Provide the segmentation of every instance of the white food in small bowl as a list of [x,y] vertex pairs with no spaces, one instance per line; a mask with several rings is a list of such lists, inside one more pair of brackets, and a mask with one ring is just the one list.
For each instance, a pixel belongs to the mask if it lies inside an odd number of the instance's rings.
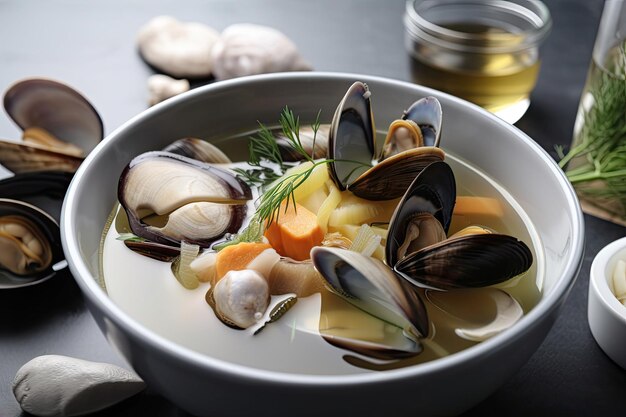
[[590,274],[588,311],[588,318],[591,331],[597,342],[607,355],[620,366],[626,370],[626,305],[622,304],[626,301],[626,280],[624,276],[624,271],[626,259],[626,236],[611,243],[598,252],[592,263]]

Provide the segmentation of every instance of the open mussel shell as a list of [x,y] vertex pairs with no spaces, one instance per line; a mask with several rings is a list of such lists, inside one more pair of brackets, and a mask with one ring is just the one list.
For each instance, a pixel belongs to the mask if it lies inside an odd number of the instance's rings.
[[371,94],[366,84],[359,82],[355,82],[350,87],[336,109],[329,132],[328,149],[328,157],[335,162],[328,164],[330,177],[341,190],[345,190],[349,184],[370,168],[375,152],[375,130],[370,97]]
[[440,142],[442,123],[442,109],[439,100],[432,96],[428,96],[418,100],[411,105],[403,114],[402,119],[413,121],[419,126],[424,142],[424,146],[433,146],[438,147]]
[[511,236],[493,233],[468,235],[448,239],[408,255],[393,266],[395,270],[417,286],[443,290],[450,290],[460,288],[475,288],[493,285],[506,281],[523,273],[529,269],[533,261],[532,253],[526,244]]
[[445,154],[441,149],[434,147],[421,147],[402,152],[389,157],[369,169],[353,181],[348,187],[349,191],[362,198],[378,201],[398,198],[405,194],[409,186],[423,169],[433,163],[443,161]]
[[226,233],[236,233],[242,225],[247,211],[246,202],[252,198],[250,187],[230,172],[183,156],[166,152],[155,151],[142,154],[132,160],[121,174],[118,186],[118,198],[128,217],[130,227],[134,234],[161,244],[179,246],[181,240],[206,247]]
[[421,337],[427,337],[429,329],[427,312],[424,305],[418,294],[400,277],[381,261],[349,250],[329,247],[316,247],[311,250],[311,258],[315,267],[333,291],[357,307],[378,318],[402,328],[409,337],[415,340]]
[[0,203],[0,288],[12,288],[30,285],[51,278],[59,270],[66,266],[61,245],[59,226],[55,220],[48,214],[35,206],[21,201],[1,198]]
[[423,346],[419,341],[403,337],[402,340],[397,341],[397,345],[393,345],[389,344],[358,339],[347,337],[343,337],[339,335],[332,335],[322,332],[322,336],[326,342],[336,347],[358,353],[365,356],[382,360],[396,360],[408,358],[415,356],[423,351]]
[[[435,115],[441,112],[440,103],[434,98],[430,97],[420,100],[409,108],[412,111],[406,114],[414,115],[421,123],[411,119],[395,121],[391,124],[379,163],[372,166],[375,153],[375,131],[369,90],[366,84],[356,82],[350,87],[337,108],[332,120],[329,136],[328,156],[331,161],[328,165],[330,176],[341,191],[347,189],[358,196],[370,200],[389,200],[401,197],[419,172],[433,162],[442,161],[445,157],[444,151],[435,146],[425,146],[423,135],[430,137],[438,133],[430,123],[438,124],[437,120],[430,120],[431,115]],[[433,139],[429,143],[439,143]]]
[[18,142],[5,140],[0,140],[0,163],[14,173],[19,173],[36,172],[44,170],[52,170],[72,173],[76,171],[83,160],[83,158],[48,149],[44,149],[40,147]]
[[383,160],[389,157],[408,150],[424,146],[423,136],[419,128],[415,122],[409,120],[397,119],[390,124],[383,146],[380,159],[378,160]]
[[173,153],[201,161],[207,163],[224,164],[228,164],[232,162],[229,157],[222,152],[218,147],[208,142],[198,138],[191,137],[187,137],[174,141],[163,149],[163,151]]
[[0,196],[13,199],[21,199],[33,196],[38,196],[45,195],[51,198],[58,199],[63,198],[72,179],[73,174],[67,172],[57,171],[40,171],[36,172],[21,173],[0,180]]
[[446,162],[434,162],[423,169],[415,178],[411,184],[407,187],[406,192],[396,208],[391,218],[388,231],[388,237],[385,249],[385,258],[388,265],[394,266],[399,262],[398,250],[406,242],[409,225],[416,217],[425,213],[433,216],[441,225],[445,235],[449,229],[456,198],[456,185],[453,171]]
[[4,96],[4,106],[7,113],[22,130],[34,127],[43,129],[61,140],[75,145],[82,149],[86,156],[103,138],[103,125],[99,114],[87,99],[77,91],[65,84],[50,79],[30,78],[15,83],[6,92]]

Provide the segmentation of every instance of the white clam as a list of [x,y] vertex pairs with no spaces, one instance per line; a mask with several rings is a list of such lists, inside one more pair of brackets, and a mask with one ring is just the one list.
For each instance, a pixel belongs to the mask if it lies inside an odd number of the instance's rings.
[[154,74],[148,78],[147,82],[149,95],[149,105],[151,106],[189,90],[190,86],[189,81],[185,79],[180,79],[180,80],[161,74]]
[[211,74],[213,64],[211,56],[211,51],[219,36],[218,32],[204,24],[192,22],[181,22],[170,16],[158,16],[146,23],[139,31],[137,41],[140,53],[147,62],[158,69],[172,76],[181,78],[206,77]]
[[229,26],[223,32],[212,50],[213,74],[218,79],[229,79],[242,76],[257,74],[288,71],[299,71],[310,70],[311,66],[302,58],[295,45],[288,37],[278,30],[265,26],[241,23]]
[[216,313],[237,326],[244,329],[249,327],[261,319],[269,304],[270,297],[268,284],[264,277],[256,271],[246,269],[238,271],[229,271],[215,286],[213,294],[215,302]]
[[492,321],[480,327],[474,328],[459,328],[455,329],[455,333],[460,337],[464,339],[479,342],[484,341],[509,328],[519,320],[523,315],[523,311],[519,303],[507,293],[501,290],[493,289],[490,293],[496,308],[496,315]]
[[24,411],[37,416],[75,416],[95,412],[117,403],[136,394],[145,388],[145,383],[135,374],[122,368],[109,364],[92,362],[69,357],[54,355],[47,355],[34,358],[19,369],[13,382],[13,394]]
[[524,313],[520,304],[508,293],[498,288],[486,287],[487,288],[459,289],[451,291],[430,291],[426,293],[428,299],[436,309],[444,313],[454,329],[454,333],[459,337],[473,342],[482,342],[508,329],[521,319]]

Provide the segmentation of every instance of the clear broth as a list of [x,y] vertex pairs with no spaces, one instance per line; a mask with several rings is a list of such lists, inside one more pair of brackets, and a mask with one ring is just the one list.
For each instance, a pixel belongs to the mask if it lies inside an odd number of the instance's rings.
[[[463,323],[436,307],[434,303],[426,303],[431,320],[437,323],[430,333],[435,336],[424,342],[424,352],[406,360],[389,362],[374,360],[329,345],[320,335],[320,330],[325,331],[332,327],[333,320],[342,315],[365,325],[378,326],[385,337],[397,337],[399,329],[375,319],[330,294],[317,294],[299,300],[282,318],[254,336],[251,330],[234,330],[222,324],[205,301],[208,284],[202,284],[196,290],[186,290],[173,278],[169,263],[156,261],[132,252],[117,238],[118,232],[111,225],[117,212],[116,207],[104,232],[100,254],[101,266],[101,283],[115,303],[132,318],[160,336],[192,350],[222,360],[256,368],[282,372],[325,375],[350,374],[383,370],[423,363],[467,348],[475,344],[456,336],[453,329]],[[519,302],[525,313],[532,309],[541,297],[544,267],[543,250],[538,236],[529,218],[506,191],[478,171],[451,155],[447,155],[446,160],[452,168],[457,179],[457,194],[497,198],[503,204],[504,220],[495,224],[492,219],[472,218],[471,223],[482,224],[522,240],[530,247],[534,257],[534,264],[526,274],[500,285]],[[468,219],[453,218],[450,232],[461,229]],[[430,294],[423,294],[425,299],[434,299]],[[231,139],[229,145],[238,141]]]

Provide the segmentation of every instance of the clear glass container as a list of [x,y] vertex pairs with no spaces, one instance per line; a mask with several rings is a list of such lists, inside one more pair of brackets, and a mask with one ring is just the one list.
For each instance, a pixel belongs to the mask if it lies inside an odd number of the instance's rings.
[[411,56],[413,82],[447,92],[475,103],[495,113],[512,122],[520,118],[529,106],[529,96],[536,83],[539,71],[539,46],[549,33],[552,23],[549,11],[542,2],[534,0],[408,0],[404,18],[406,47]]
[[595,42],[586,82],[581,97],[573,133],[573,138],[569,153],[562,158],[560,163],[562,167],[567,167],[567,175],[576,190],[585,211],[626,226],[626,2],[622,0],[606,0]]

